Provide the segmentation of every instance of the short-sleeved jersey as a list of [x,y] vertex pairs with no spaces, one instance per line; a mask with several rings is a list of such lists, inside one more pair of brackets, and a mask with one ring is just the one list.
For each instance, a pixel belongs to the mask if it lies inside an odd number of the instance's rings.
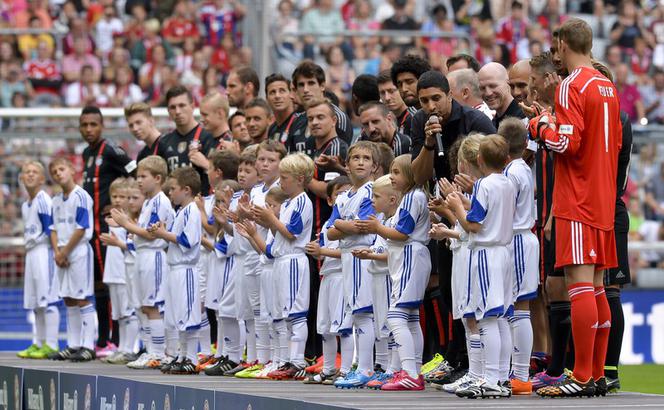
[[[279,186],[279,179],[276,179],[269,187],[264,183],[257,184],[250,192],[250,203],[255,206],[266,207],[266,196],[270,189]],[[267,233],[268,229],[260,225],[257,225],[257,230],[261,237],[265,239],[267,237]]]
[[[174,212],[169,199],[161,190],[158,194],[144,202],[138,220],[138,224],[141,228],[146,229],[158,222],[163,222],[167,227],[172,224],[174,216]],[[166,241],[162,239],[149,240],[136,236],[134,240],[136,249],[165,249],[167,245]]]
[[505,168],[504,173],[513,184],[516,190],[516,206],[514,215],[513,226],[514,231],[531,229],[535,222],[535,208],[534,197],[535,193],[533,176],[530,168],[523,159],[519,158],[510,162]]
[[[190,144],[194,141],[198,141],[201,153],[205,153],[216,146],[214,139],[210,133],[203,129],[202,125],[198,124],[184,136],[175,130],[163,136],[159,142],[160,147],[159,152],[167,162],[169,174],[175,169],[186,166],[192,166],[188,153]],[[194,167],[201,178],[201,192],[205,194],[209,193],[210,188],[206,169],[195,166]]]
[[400,133],[410,137],[411,133],[411,124],[412,118],[417,111],[417,107],[411,106],[406,109],[397,117],[398,131]]
[[21,209],[24,226],[24,233],[25,249],[29,250],[41,244],[49,244],[50,227],[52,224],[52,212],[51,207],[52,201],[49,195],[41,189],[32,200],[24,202]]
[[149,156],[154,155],[158,155],[165,159],[165,151],[163,146],[160,142],[163,136],[161,134],[152,145],[145,145],[139,152],[137,156],[136,162],[137,164],[143,159]]
[[313,207],[306,193],[304,191],[295,197],[287,200],[282,203],[280,210],[279,220],[285,225],[287,229],[295,238],[290,240],[283,236],[279,231],[275,232],[273,242],[267,243],[266,252],[267,258],[277,258],[281,256],[305,254],[304,248],[311,239],[313,218]]
[[[367,220],[370,215],[375,215],[375,211],[372,202],[373,181],[369,181],[356,190],[352,189],[338,195],[330,219],[333,223],[338,219],[350,221],[351,220]],[[376,234],[357,234],[355,235],[349,235],[340,240],[340,248],[347,249],[354,247],[369,247],[374,243]]]
[[176,214],[172,226],[168,229],[171,233],[175,234],[177,243],[169,242],[167,254],[167,263],[172,266],[181,265],[195,265],[198,261],[200,254],[201,232],[202,228],[200,211],[193,201],[187,205],[180,208]]
[[[122,284],[126,283],[125,262],[125,256],[123,251],[121,248],[114,246],[107,246],[106,253],[106,257],[104,263],[104,270],[103,283],[112,284]],[[125,243],[127,239],[127,231],[121,227],[109,227],[109,232],[116,236],[116,237]]]
[[215,254],[217,258],[226,258],[236,253],[235,241],[234,237],[225,233],[220,234],[214,240],[214,248]]
[[93,201],[89,194],[78,185],[65,197],[61,192],[52,199],[52,214],[53,218],[50,230],[57,232],[57,246],[61,247],[66,245],[76,230],[82,228],[85,232],[83,237],[70,253],[69,259],[72,260],[86,254],[87,250],[87,242],[93,237]]
[[404,242],[387,240],[390,245],[401,244],[406,244],[414,242],[419,242],[426,245],[429,241],[429,232],[431,224],[429,214],[427,197],[423,190],[416,188],[406,193],[403,197],[398,208],[393,217],[393,227],[402,234],[408,235],[408,239]]
[[[340,258],[324,257],[320,270],[320,275],[323,276],[334,273],[341,273],[342,269],[341,260]],[[327,235],[327,233],[330,227],[329,223],[326,223],[319,234],[318,240],[321,248],[325,248],[331,250],[335,250],[339,248],[339,240],[330,240]]]
[[[301,112],[292,125],[292,131],[289,133],[286,144],[287,149],[290,153],[299,152],[303,152],[306,148],[306,142],[311,138],[308,129],[308,120],[305,112]],[[337,120],[335,130],[338,137],[347,144],[351,144],[353,137],[353,128],[350,119],[346,113],[336,105],[333,106]]]
[[[371,260],[367,267],[367,271],[372,274],[389,274],[388,265],[387,261]],[[384,238],[379,235],[376,235],[375,242],[370,248],[374,253],[379,254],[388,254],[388,241]],[[390,227],[394,227],[395,219],[393,216],[383,221],[383,225]]]
[[466,217],[467,221],[482,224],[480,232],[470,234],[470,247],[479,246],[489,246],[508,245],[513,237],[513,222],[516,192],[513,184],[505,175],[493,173],[475,182],[471,204],[471,208]]
[[[215,219],[212,211],[214,207],[215,203],[215,195],[214,194],[203,197],[203,201],[205,214],[207,218],[207,223],[210,225],[214,225]],[[215,238],[203,229],[202,232],[202,236],[212,241]],[[207,253],[207,249],[203,248],[202,251]]]
[[288,151],[287,144],[292,131],[294,130],[294,126],[298,117],[304,113],[292,112],[284,122],[280,123],[274,122],[269,126],[268,131],[268,139],[280,142],[285,145]]
[[555,110],[557,128],[555,133],[546,134],[544,138],[547,147],[556,153],[554,163],[556,180],[554,185],[552,214],[556,217],[580,222],[602,230],[612,230],[614,225],[618,155],[622,142],[620,116],[620,104],[617,91],[612,82],[600,74],[597,70],[587,67],[580,67],[573,71],[556,89]]
[[124,259],[125,265],[131,265],[135,264],[136,256],[136,248],[134,240],[135,235],[131,233],[127,233],[126,244],[127,248],[124,252]]

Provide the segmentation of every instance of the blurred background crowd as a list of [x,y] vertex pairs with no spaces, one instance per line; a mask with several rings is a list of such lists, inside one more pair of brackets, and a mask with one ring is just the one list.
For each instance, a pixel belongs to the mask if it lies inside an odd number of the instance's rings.
[[[257,3],[267,9],[272,69],[288,76],[301,59],[312,59],[326,68],[328,89],[340,99],[340,107],[350,114],[350,88],[357,74],[377,74],[406,53],[426,57],[434,68],[446,71],[445,59],[460,52],[474,56],[481,64],[496,60],[506,66],[549,49],[552,29],[570,16],[580,16],[592,24],[595,35],[593,54],[612,68],[622,107],[636,126],[664,124],[664,0],[342,0],[262,0]],[[0,108],[44,107],[79,107],[90,104],[106,107],[122,107],[142,100],[156,107],[164,105],[165,90],[179,83],[189,87],[197,100],[213,89],[223,90],[231,67],[256,64],[261,55],[247,45],[256,31],[246,17],[256,2],[249,0],[0,0]],[[83,147],[78,139],[29,139],[37,120],[4,117],[1,122],[2,134],[15,136],[0,139],[0,237],[21,235],[19,204],[24,199],[17,178],[21,159],[36,152],[46,161],[54,155],[67,155],[76,163]],[[636,142],[626,197],[630,210],[632,239],[650,241],[664,240],[664,164],[661,159],[664,149],[656,139]],[[664,262],[664,252],[650,251],[633,254],[634,267],[657,267]],[[421,31],[423,36],[399,35],[396,31]],[[131,154],[136,148],[127,139],[125,147]],[[49,124],[40,124],[40,132],[49,132]],[[442,38],[439,33],[454,33]]]

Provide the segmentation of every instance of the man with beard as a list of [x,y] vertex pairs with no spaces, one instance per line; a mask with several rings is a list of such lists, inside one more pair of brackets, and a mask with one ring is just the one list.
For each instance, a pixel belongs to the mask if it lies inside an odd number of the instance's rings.
[[414,106],[411,107],[407,106],[392,79],[390,70],[383,70],[378,76],[377,80],[379,93],[381,102],[391,111],[397,123],[399,133],[410,136],[411,130],[411,117],[417,112],[417,108]]
[[360,121],[362,125],[362,139],[374,142],[384,142],[392,148],[395,157],[404,154],[410,153],[411,147],[411,141],[409,137],[398,132],[396,126],[394,115],[385,105],[379,102],[370,102],[363,105],[359,108]]
[[244,109],[249,102],[258,96],[260,85],[259,79],[257,74],[251,67],[243,66],[232,70],[229,74],[226,88],[228,99],[230,105],[239,109]]
[[529,95],[528,90],[530,71],[529,59],[524,59],[515,63],[510,69],[508,73],[508,81],[513,98],[520,104],[527,104],[529,100]]
[[[420,102],[418,98],[417,85],[419,77],[424,73],[431,70],[431,66],[429,62],[417,56],[411,55],[406,55],[395,62],[391,69],[391,76],[393,84],[395,84],[405,104],[410,107],[420,108]],[[397,121],[401,122],[402,118],[397,118]]]
[[268,129],[274,118],[269,105],[264,99],[256,98],[251,101],[246,105],[245,112],[247,124],[247,129],[252,142],[252,144],[258,144],[268,139]]

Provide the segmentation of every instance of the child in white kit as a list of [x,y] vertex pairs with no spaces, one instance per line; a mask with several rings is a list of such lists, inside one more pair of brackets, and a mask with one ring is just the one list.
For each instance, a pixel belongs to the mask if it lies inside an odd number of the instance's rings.
[[167,172],[167,164],[163,158],[153,155],[145,158],[139,162],[137,169],[137,183],[146,199],[142,206],[138,220],[134,221],[126,212],[115,209],[110,210],[113,220],[132,234],[136,253],[135,275],[132,285],[134,295],[141,307],[139,317],[143,331],[150,336],[146,352],[134,361],[127,363],[128,367],[137,369],[150,368],[158,368],[171,361],[165,356],[166,338],[166,331],[163,318],[159,308],[164,304],[164,281],[168,272],[165,250],[167,243],[163,239],[157,238],[147,230],[153,225],[160,222],[170,226],[174,217],[174,212],[168,197],[162,192],[162,185],[166,182]]
[[280,188],[289,198],[281,206],[278,219],[269,209],[257,206],[253,208],[254,216],[257,222],[271,230],[275,238],[266,244],[265,256],[274,260],[274,274],[275,304],[279,310],[273,313],[274,324],[282,359],[285,355],[286,349],[290,340],[290,347],[287,362],[268,376],[274,379],[304,379],[306,363],[304,359],[304,352],[308,333],[307,324],[307,315],[309,308],[309,269],[309,260],[305,252],[305,247],[310,240],[313,223],[313,205],[304,190],[313,177],[314,163],[308,156],[300,153],[286,156],[279,165]]
[[367,271],[368,261],[353,256],[352,250],[370,247],[375,241],[375,234],[362,232],[359,228],[359,223],[375,214],[372,202],[373,175],[379,164],[379,154],[373,142],[359,141],[350,147],[346,163],[353,186],[350,190],[338,196],[330,218],[334,225],[328,231],[328,239],[340,241],[346,311],[351,318],[350,323],[357,337],[357,347],[358,366],[356,371],[348,373],[345,378],[335,381],[334,385],[338,388],[361,388],[376,377],[374,373],[373,358],[374,337],[372,287],[372,276]]
[[475,183],[470,209],[467,213],[459,194],[453,193],[447,196],[448,207],[452,210],[462,226],[469,234],[471,287],[470,292],[470,301],[466,309],[466,314],[473,314],[479,323],[484,359],[483,377],[465,389],[457,390],[456,394],[461,397],[507,397],[510,393],[499,386],[500,376],[500,354],[502,341],[498,321],[505,313],[511,304],[510,257],[508,246],[512,239],[512,224],[515,206],[514,200],[516,193],[513,185],[502,172],[509,155],[508,146],[504,138],[498,135],[490,135],[483,138],[480,144],[478,161],[483,177]]
[[58,295],[59,289],[59,282],[55,270],[55,265],[53,251],[49,240],[52,221],[51,199],[49,195],[41,189],[45,182],[45,169],[39,161],[28,161],[22,165],[20,179],[27,191],[29,198],[21,207],[24,226],[25,253],[24,308],[34,311],[33,345],[18,353],[18,357],[24,358],[43,359],[58,351],[58,334],[60,318],[56,304],[60,299]]
[[[115,223],[112,218],[108,218],[109,232],[102,234],[101,239],[107,246],[103,281],[109,288],[112,310],[112,319],[119,322],[119,337],[120,343],[116,352],[102,359],[102,362],[116,364],[126,364],[135,344],[139,328],[138,321],[134,311],[134,307],[131,303],[127,281],[124,250],[127,242],[127,231]],[[118,178],[111,183],[109,190],[111,207],[127,211],[127,178]]]
[[511,382],[512,394],[532,394],[532,385],[529,379],[530,358],[533,342],[533,331],[530,319],[530,300],[536,299],[539,282],[539,242],[535,234],[531,230],[535,222],[534,182],[531,169],[522,158],[527,139],[527,131],[520,120],[516,118],[507,118],[501,122],[498,133],[504,137],[509,144],[511,161],[505,168],[504,173],[516,187],[516,206],[513,224],[513,237],[510,247],[512,266],[512,278],[514,311],[508,318],[512,333],[512,344],[511,359],[513,376]]
[[[336,378],[349,372],[351,367],[353,352],[353,341],[350,331],[340,332],[347,320],[344,307],[343,277],[341,266],[341,253],[338,241],[330,241],[326,234],[330,227],[330,220],[324,224],[319,236],[319,240],[310,242],[305,249],[307,253],[322,261],[320,272],[321,278],[317,304],[317,332],[322,336],[323,368],[319,374],[308,374],[303,383],[310,384],[332,384]],[[350,178],[343,176],[339,176],[327,183],[328,204],[333,205],[338,195],[351,188]],[[337,336],[339,336],[341,344],[341,365],[339,369],[335,368],[337,352]]]
[[415,182],[411,166],[411,156],[407,154],[396,157],[392,164],[390,176],[393,186],[402,196],[401,202],[393,217],[391,226],[384,226],[374,218],[361,222],[361,226],[368,232],[377,234],[388,240],[388,265],[392,283],[392,291],[387,320],[398,349],[401,362],[402,372],[398,373],[387,383],[381,386],[381,390],[424,390],[424,378],[418,373],[422,363],[423,337],[419,319],[419,308],[422,302],[431,271],[431,262],[428,248],[430,221],[427,195]]
[[93,286],[92,249],[88,241],[92,238],[93,222],[93,202],[89,194],[74,182],[74,167],[67,159],[60,157],[49,163],[49,171],[55,183],[61,187],[62,192],[54,197],[52,202],[53,218],[50,229],[51,243],[54,253],[60,285],[59,295],[63,298],[67,309],[67,348],[48,357],[57,360],[88,361],[95,359],[94,343],[96,310],[93,304],[88,300],[93,294]]
[[[367,383],[368,388],[379,389],[397,372],[401,370],[401,363],[394,339],[391,335],[387,319],[392,291],[392,279],[389,274],[388,253],[388,240],[377,234],[374,244],[369,249],[361,249],[353,251],[353,255],[361,259],[366,259],[370,260],[367,271],[372,274],[372,289],[374,324],[376,338],[375,349],[376,369],[382,369],[376,379]],[[389,173],[380,177],[373,183],[373,202],[375,210],[385,219],[381,223],[386,226],[393,226],[393,220],[401,198],[400,193],[393,188]]]
[[172,203],[179,207],[172,224],[168,229],[163,223],[159,222],[150,226],[149,231],[156,237],[168,241],[167,261],[169,266],[169,272],[165,285],[165,321],[167,325],[177,329],[179,337],[179,351],[178,358],[166,368],[162,367],[162,372],[170,374],[197,374],[196,362],[199,343],[199,330],[201,322],[199,279],[196,273],[196,265],[200,256],[201,233],[202,229],[200,212],[194,201],[195,196],[200,193],[201,182],[198,172],[191,167],[182,167],[173,171],[169,178],[170,196]]

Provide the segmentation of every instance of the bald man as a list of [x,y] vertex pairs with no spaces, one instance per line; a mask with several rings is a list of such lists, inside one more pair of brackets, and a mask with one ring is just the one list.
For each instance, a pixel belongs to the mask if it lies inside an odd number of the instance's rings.
[[470,68],[463,68],[450,72],[447,76],[450,88],[450,95],[458,102],[463,105],[476,109],[485,114],[491,121],[495,115],[495,111],[489,108],[482,98],[482,94],[480,90],[478,73]]
[[524,59],[515,63],[510,69],[508,75],[508,80],[512,96],[518,103],[529,104],[529,96],[528,92],[529,80],[531,69],[528,59]]
[[526,116],[511,93],[508,74],[504,66],[498,63],[492,62],[482,67],[478,73],[481,93],[483,99],[491,109],[497,111],[493,121],[494,126],[498,128],[502,120],[507,117],[516,117],[521,119],[526,118]]

